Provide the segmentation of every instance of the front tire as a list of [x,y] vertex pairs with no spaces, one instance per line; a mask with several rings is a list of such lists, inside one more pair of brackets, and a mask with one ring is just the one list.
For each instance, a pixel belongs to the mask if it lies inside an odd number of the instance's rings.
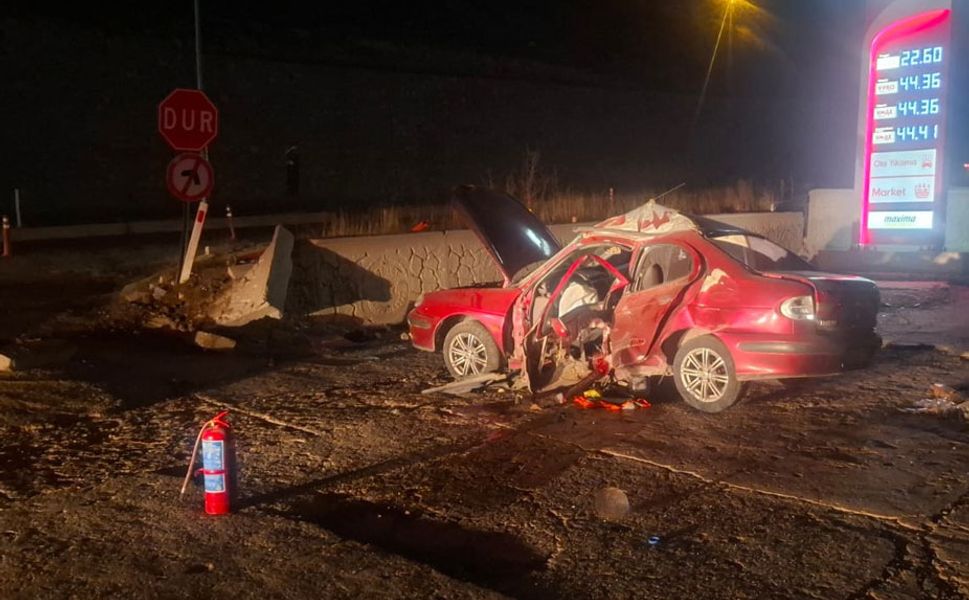
[[457,324],[450,330],[445,338],[442,350],[445,365],[454,379],[458,380],[486,373],[498,371],[501,365],[501,354],[491,335],[483,325],[476,321],[469,320]]
[[718,413],[735,404],[742,396],[745,390],[745,385],[737,379],[734,361],[729,351],[721,341],[712,336],[702,336],[690,340],[681,346],[675,355],[673,369],[676,388],[685,402],[694,408],[707,413]]

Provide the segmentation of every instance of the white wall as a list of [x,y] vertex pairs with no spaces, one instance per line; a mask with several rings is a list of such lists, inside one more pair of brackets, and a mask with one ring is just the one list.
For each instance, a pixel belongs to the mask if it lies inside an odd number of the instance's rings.
[[953,188],[949,190],[946,216],[945,249],[951,252],[969,252],[969,188]]
[[[808,256],[814,256],[820,251],[843,251],[851,249],[857,245],[861,200],[852,189],[819,189],[809,191],[807,227],[805,238],[805,246]],[[946,214],[946,223],[944,249],[951,252],[969,252],[969,188],[953,188],[948,191]]]

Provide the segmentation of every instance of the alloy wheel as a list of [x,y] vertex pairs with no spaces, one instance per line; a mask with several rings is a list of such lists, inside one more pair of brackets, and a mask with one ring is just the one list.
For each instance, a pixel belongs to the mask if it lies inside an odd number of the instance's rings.
[[453,338],[448,349],[448,358],[455,371],[461,376],[480,374],[485,370],[488,362],[487,349],[484,343],[476,336],[470,333],[461,333]]
[[726,363],[718,353],[708,347],[700,347],[689,352],[683,360],[679,375],[684,388],[699,401],[707,403],[715,402],[723,397],[730,382],[730,379]]

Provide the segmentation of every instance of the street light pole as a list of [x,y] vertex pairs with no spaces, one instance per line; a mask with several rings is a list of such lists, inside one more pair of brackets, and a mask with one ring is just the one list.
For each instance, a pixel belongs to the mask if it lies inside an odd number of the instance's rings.
[[732,10],[735,0],[729,0],[723,14],[718,34],[708,67],[695,112],[691,128],[691,134],[695,131],[702,108],[706,93],[721,41],[728,19],[732,13]]

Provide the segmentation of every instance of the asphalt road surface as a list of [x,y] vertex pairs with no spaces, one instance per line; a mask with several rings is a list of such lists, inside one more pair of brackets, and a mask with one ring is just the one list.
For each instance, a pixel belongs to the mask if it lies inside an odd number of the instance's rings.
[[[440,357],[415,351],[391,333],[356,342],[307,330],[311,350],[289,354],[284,344],[220,355],[205,353],[163,336],[125,332],[72,333],[78,354],[66,365],[0,376],[0,598],[198,597],[645,598],[969,598],[969,430],[961,418],[905,412],[938,381],[957,387],[969,384],[969,360],[927,347],[885,349],[870,369],[789,389],[770,382],[755,385],[747,400],[721,415],[705,415],[662,393],[650,398],[653,408],[619,413],[590,410],[491,391],[467,399],[421,395],[421,390],[447,381]],[[180,483],[200,424],[228,406],[241,467],[237,508],[231,517],[205,517],[198,487],[179,499]],[[952,297],[887,307],[885,318],[899,337],[918,311],[951,309]],[[629,499],[629,514],[609,520],[596,510],[595,497],[606,487],[620,488]]]

